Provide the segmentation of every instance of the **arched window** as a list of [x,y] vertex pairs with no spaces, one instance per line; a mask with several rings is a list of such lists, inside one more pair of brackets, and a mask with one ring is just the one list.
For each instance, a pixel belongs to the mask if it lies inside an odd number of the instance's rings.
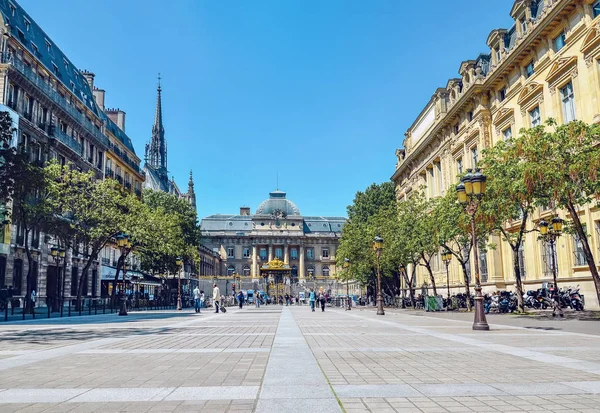
[[227,274],[228,276],[232,276],[235,272],[235,267],[232,265],[231,265],[227,267]]
[[249,265],[244,265],[242,271],[242,275],[246,277],[249,277],[251,273]]
[[308,265],[307,268],[306,273],[307,271],[306,276],[310,278],[314,275],[316,275],[314,265]]
[[322,272],[323,272],[323,276],[325,277],[329,277],[330,273],[329,267],[328,266],[324,266]]

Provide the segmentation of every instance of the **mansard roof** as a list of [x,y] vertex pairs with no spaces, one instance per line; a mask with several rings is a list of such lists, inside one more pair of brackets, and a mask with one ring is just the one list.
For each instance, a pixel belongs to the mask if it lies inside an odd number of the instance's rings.
[[[44,65],[49,72],[54,74],[63,84],[69,90],[95,114],[100,117],[100,111],[97,106],[92,92],[88,83],[79,70],[25,10],[14,0],[0,0],[0,14],[11,35]],[[72,81],[74,86],[70,87]]]
[[106,117],[106,126],[112,134],[116,137],[134,154],[136,154],[131,140],[126,133],[119,128],[110,118]]

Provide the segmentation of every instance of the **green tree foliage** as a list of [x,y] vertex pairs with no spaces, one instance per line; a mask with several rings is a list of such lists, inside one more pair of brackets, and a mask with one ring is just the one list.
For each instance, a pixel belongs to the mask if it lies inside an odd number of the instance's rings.
[[595,124],[589,125],[580,121],[574,121],[564,125],[557,126],[556,121],[550,118],[545,126],[523,130],[515,144],[516,155],[524,160],[524,186],[529,193],[536,197],[553,201],[557,207],[567,210],[571,218],[573,229],[581,241],[586,259],[593,278],[598,298],[600,301],[600,278],[584,227],[578,212],[580,207],[592,203],[597,203],[600,196],[600,179],[598,172],[600,165],[600,125]]
[[373,184],[367,188],[364,192],[357,192],[352,204],[347,207],[348,219],[354,222],[365,222],[382,208],[392,205],[396,202],[394,184],[391,182],[385,182],[381,184]]
[[13,188],[16,182],[20,180],[26,176],[27,170],[24,166],[27,162],[26,154],[10,144],[15,130],[12,125],[12,120],[8,112],[0,112],[0,202],[4,203],[10,200],[13,196]]
[[[484,151],[484,158],[481,164],[488,178],[485,200],[482,204],[482,211],[492,233],[499,234],[512,250],[512,259],[518,303],[520,311],[524,312],[522,275],[524,270],[520,267],[519,253],[524,241],[524,236],[531,230],[527,230],[527,224],[536,207],[536,196],[533,191],[529,191],[525,183],[525,170],[527,165],[526,161],[520,154],[523,141],[523,137],[516,137],[506,142],[499,142],[493,147]],[[510,220],[518,223],[517,230],[507,230],[507,224]]]

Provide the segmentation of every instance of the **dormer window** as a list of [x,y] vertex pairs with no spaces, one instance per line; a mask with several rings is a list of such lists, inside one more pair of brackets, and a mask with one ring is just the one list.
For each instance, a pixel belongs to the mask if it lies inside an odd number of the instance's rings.
[[453,130],[455,135],[458,135],[459,131],[459,124],[455,124],[457,125],[454,125]]
[[65,59],[63,59],[64,65],[65,65],[65,69],[67,70],[69,69],[69,65],[67,60]]
[[14,18],[16,11],[16,7],[11,3],[9,3],[9,5],[11,12],[11,13]]
[[473,119],[473,111],[469,111],[467,114],[467,118],[470,123]]
[[597,0],[599,1],[594,2],[592,6],[593,16],[594,18],[600,15],[600,0]]
[[52,62],[53,71],[55,75],[58,75],[59,74],[57,65],[53,63]]
[[521,30],[523,35],[527,33],[527,22],[525,18],[523,18],[520,22],[521,26]]
[[499,62],[501,59],[501,55],[500,48],[496,49],[495,48],[495,53],[497,62]]
[[526,73],[526,78],[527,78],[531,77],[534,73],[534,63],[532,60],[526,67],[525,69]]
[[29,20],[25,18],[24,17],[24,22],[27,33],[28,32],[30,31],[31,24]]
[[36,57],[39,53],[38,49],[35,43],[31,42],[32,49],[35,56],[36,54]]
[[73,81],[70,81],[71,90],[72,88],[74,90],[75,89],[75,85]]
[[45,41],[46,47],[48,52],[50,53],[52,49],[52,46],[50,42],[46,39]]

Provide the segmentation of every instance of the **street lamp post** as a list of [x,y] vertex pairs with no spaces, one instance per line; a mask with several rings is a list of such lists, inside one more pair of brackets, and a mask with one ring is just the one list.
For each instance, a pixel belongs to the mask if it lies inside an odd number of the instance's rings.
[[557,238],[561,236],[564,221],[560,218],[556,217],[551,220],[551,227],[547,221],[543,220],[539,221],[539,227],[542,239],[546,242],[549,242],[551,247],[551,259],[553,278],[554,288],[554,292],[556,295],[558,291],[557,280],[557,267],[556,263],[555,250],[556,242]]
[[[121,308],[118,315],[121,316],[127,316],[126,295],[125,289],[126,285],[126,259],[124,258],[122,263],[123,279],[123,284],[121,292]],[[117,236],[117,245],[120,250],[122,256],[126,257],[132,247],[132,245],[129,239],[128,235],[123,233]]]
[[383,247],[383,238],[379,236],[375,236],[373,243],[373,248],[376,254],[377,262],[377,315],[385,315],[383,307],[383,300],[381,286],[380,258]]
[[471,219],[471,235],[474,259],[475,275],[475,313],[473,326],[473,330],[489,330],[489,326],[486,319],[483,303],[483,298],[480,277],[478,257],[478,246],[475,222],[475,216],[481,201],[485,194],[486,185],[486,176],[477,168],[473,173],[471,169],[467,169],[467,173],[456,187],[456,190],[459,202],[464,206],[465,210]]
[[344,267],[346,270],[346,282],[347,302],[347,306],[346,310],[351,310],[351,300],[349,294],[349,279],[350,259],[345,257],[344,262]]
[[59,290],[58,298],[60,298],[61,314],[61,318],[63,314],[64,300],[64,286],[64,282],[62,281],[64,278],[64,273],[60,276],[58,275],[62,272],[59,271],[59,263],[65,258],[66,254],[66,250],[62,247],[53,246],[51,249],[51,255],[54,259],[56,264],[57,286]]
[[181,286],[181,271],[183,263],[183,262],[182,258],[177,258],[176,263],[178,267],[178,285],[177,306],[177,310],[182,310]]
[[447,303],[446,310],[447,312],[451,304],[450,288],[449,279],[449,266],[452,259],[452,253],[448,250],[446,249],[442,254],[442,259],[446,267],[447,283]]

